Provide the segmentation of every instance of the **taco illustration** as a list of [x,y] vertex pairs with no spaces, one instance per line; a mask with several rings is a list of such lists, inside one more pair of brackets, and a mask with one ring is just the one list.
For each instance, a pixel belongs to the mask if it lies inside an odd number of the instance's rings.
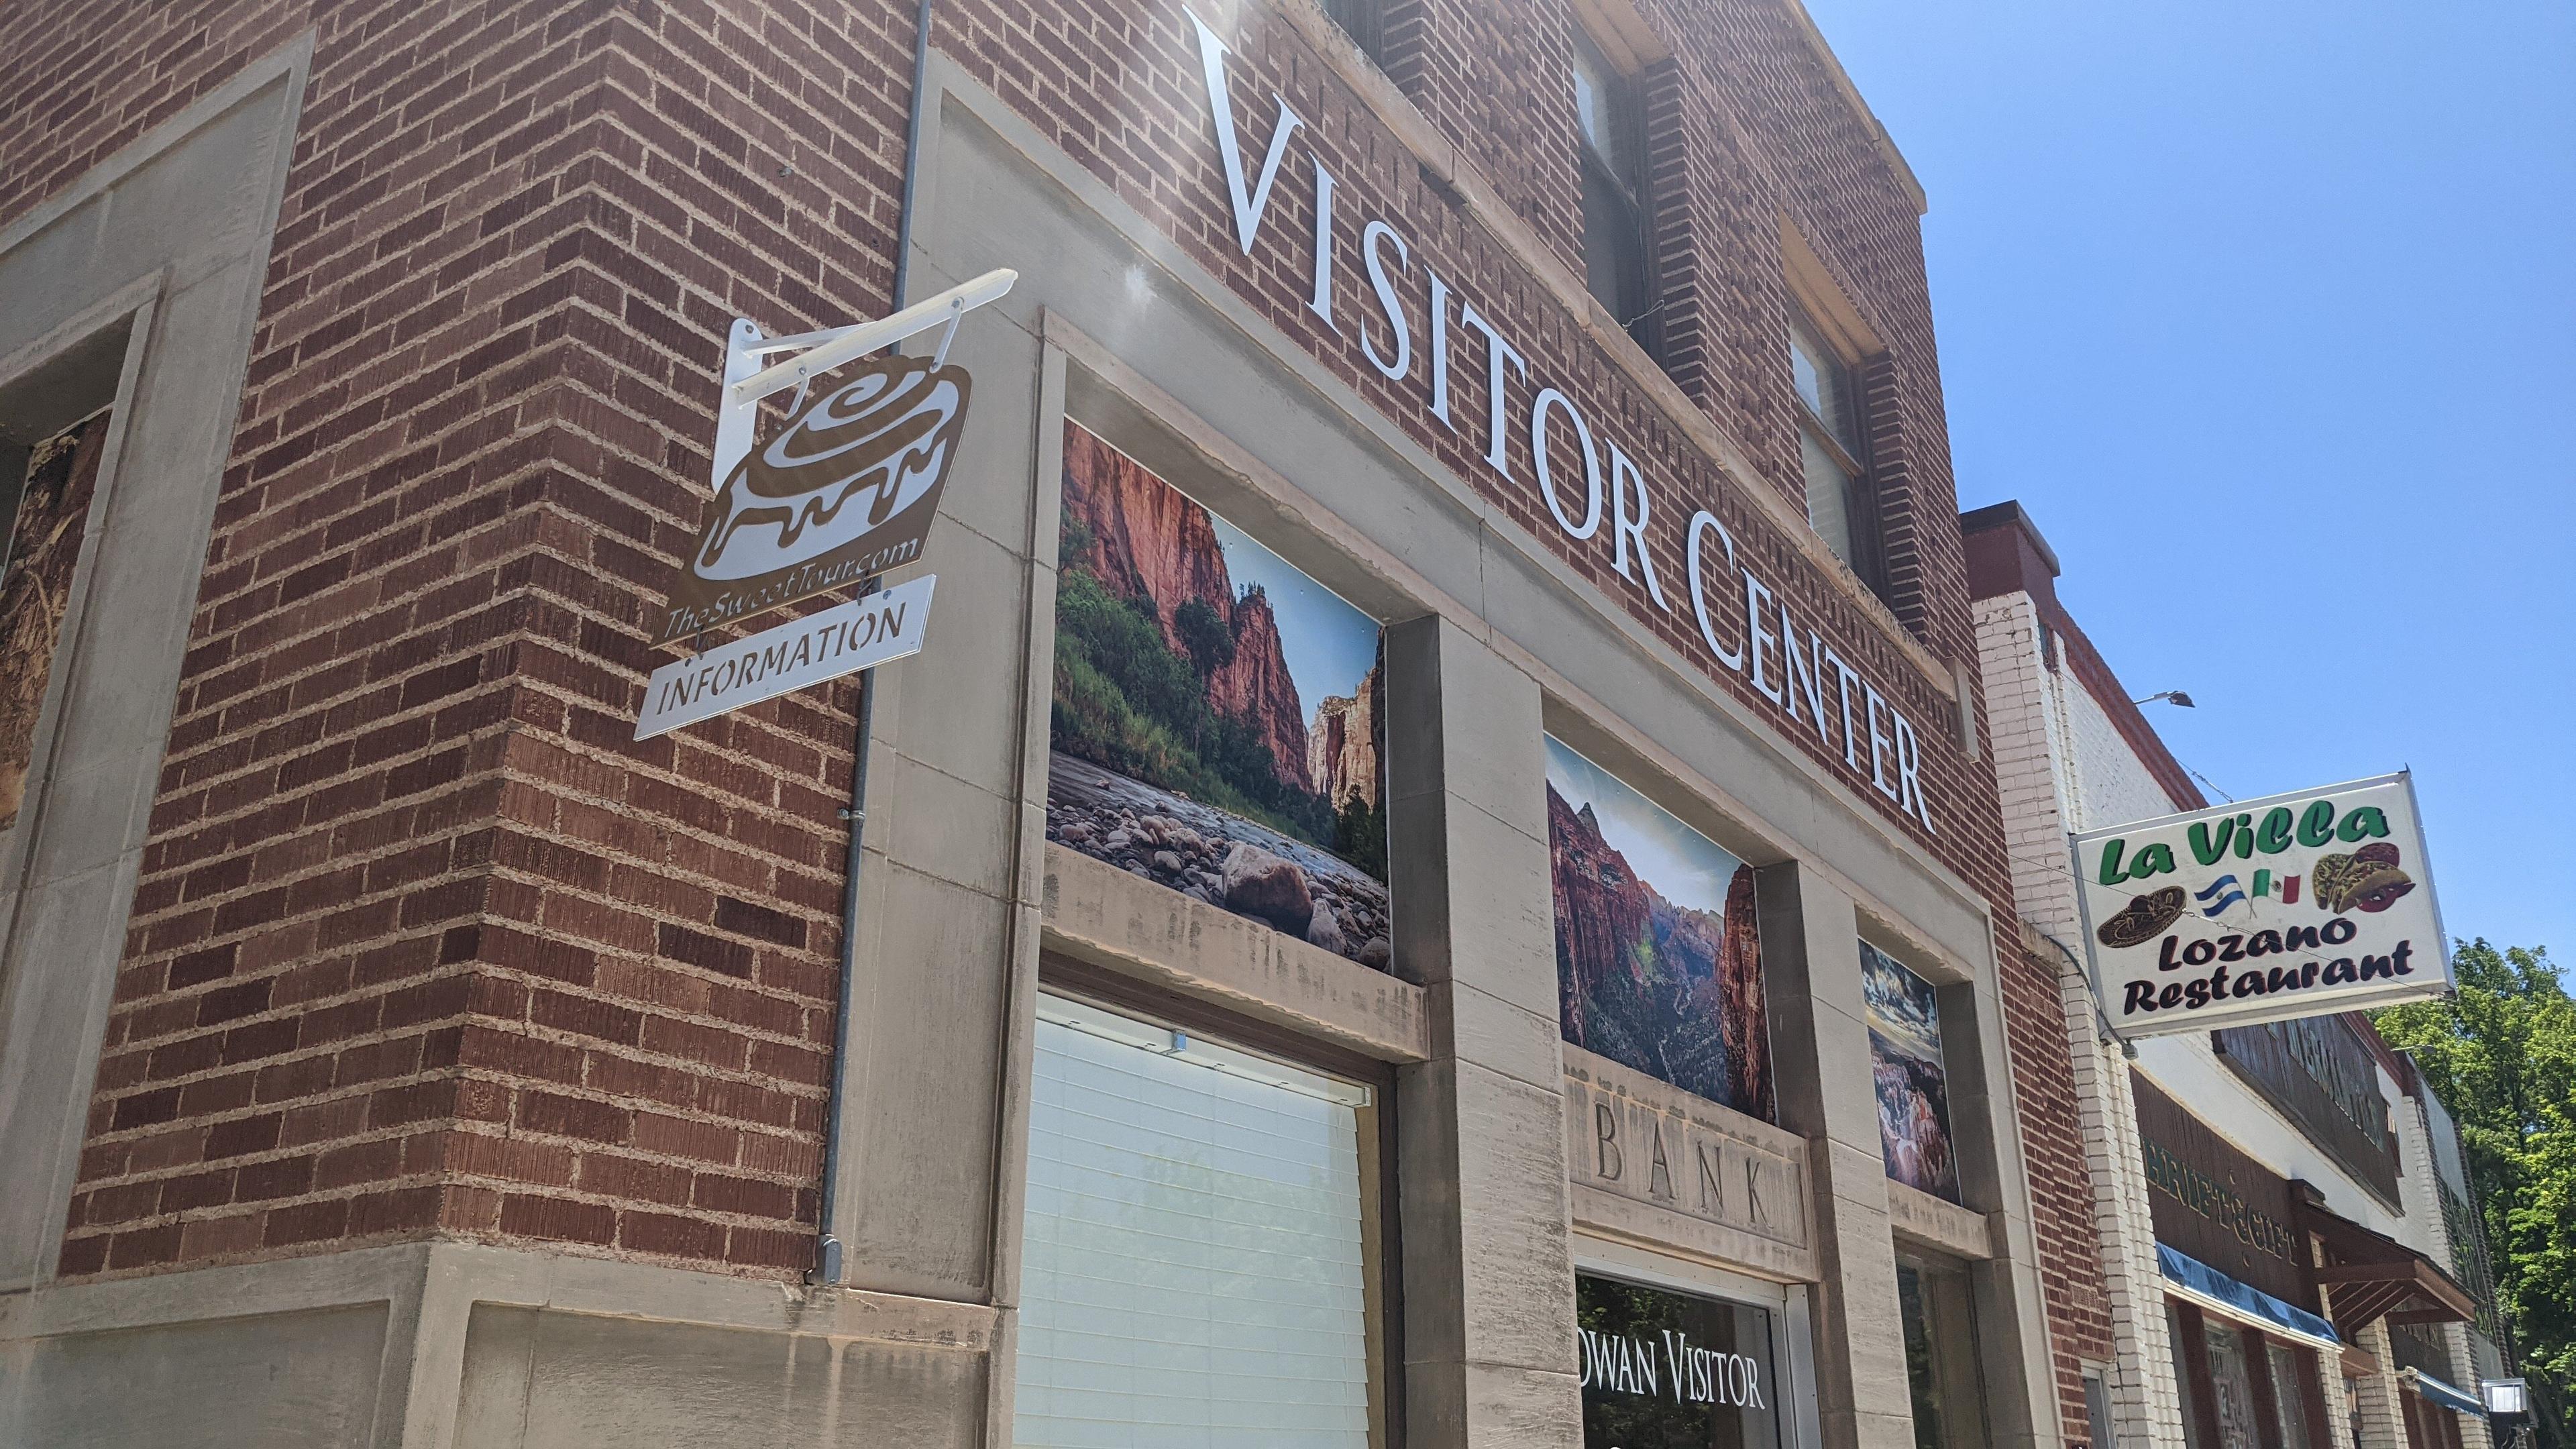
[[2339,914],[2355,909],[2372,915],[2381,912],[2414,889],[2414,881],[2400,868],[2401,854],[2397,846],[2384,842],[2375,842],[2349,854],[2332,854],[2320,857],[2311,874],[2311,887],[2319,907]]

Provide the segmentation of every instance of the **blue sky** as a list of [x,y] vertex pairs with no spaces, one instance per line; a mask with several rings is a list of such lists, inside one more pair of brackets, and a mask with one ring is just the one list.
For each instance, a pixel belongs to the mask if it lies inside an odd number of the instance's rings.
[[2447,928],[2505,944],[2546,944],[2575,966],[2576,594],[2565,558],[2576,519],[2565,435],[2576,418],[2576,8],[2557,0],[2491,0],[2471,6],[2164,0],[2130,6],[2015,0],[1807,0],[1810,12],[1930,193],[1925,237],[1961,506],[2019,498],[2058,552],[2061,597],[2136,695],[2185,689],[2198,708],[2146,707],[2177,755],[2232,796],[2260,795],[2413,766]]
[[1377,622],[1239,530],[1212,509],[1208,511],[1229,576],[1238,593],[1248,585],[1260,584],[1268,596],[1281,636],[1283,661],[1298,692],[1301,712],[1310,724],[1320,702],[1329,695],[1352,696],[1374,663],[1380,629]]

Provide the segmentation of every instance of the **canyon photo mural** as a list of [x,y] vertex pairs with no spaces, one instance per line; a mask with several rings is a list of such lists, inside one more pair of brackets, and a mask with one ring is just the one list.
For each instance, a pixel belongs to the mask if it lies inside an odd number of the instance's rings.
[[1930,983],[1863,940],[1858,946],[1884,1156],[1891,1179],[1957,1203],[1960,1192],[1946,1100],[1946,1069],[1936,992]]
[[1068,422],[1065,436],[1047,838],[1381,970],[1390,960],[1382,770],[1383,652],[1380,625],[1094,434]]
[[1562,1034],[1569,1042],[1766,1122],[1775,1116],[1752,868],[1551,736],[1546,740],[1548,813]]
[[102,412],[36,445],[30,453],[9,532],[0,538],[0,830],[13,829],[25,801],[39,718],[71,598],[72,585],[106,442],[108,415]]

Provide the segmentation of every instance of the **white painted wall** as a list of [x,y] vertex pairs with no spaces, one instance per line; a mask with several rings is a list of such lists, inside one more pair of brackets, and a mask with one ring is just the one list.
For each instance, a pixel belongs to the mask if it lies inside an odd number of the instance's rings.
[[[2436,1245],[2427,1240],[2423,1213],[2398,1214],[2344,1171],[2265,1100],[2250,1089],[2216,1056],[2206,1032],[2189,1032],[2139,1041],[2138,1069],[2217,1132],[2280,1176],[2307,1180],[2323,1191],[2328,1209],[2415,1248],[2433,1253]],[[2375,1076],[2395,1126],[2414,1110],[2383,1071]]]
[[[2172,813],[2180,808],[2114,724],[2109,711],[2061,660],[2054,669],[2042,658],[2037,604],[2019,593],[1977,602],[1976,615],[1988,693],[1989,729],[1993,738],[2019,903],[2024,916],[2081,954],[2080,929],[2065,835]],[[2421,1218],[2393,1211],[2310,1142],[2289,1119],[2246,1086],[2217,1058],[2204,1031],[2141,1040],[2137,1068],[2237,1147],[2278,1173],[2316,1183],[2333,1211],[2418,1248],[2426,1247]],[[2383,1071],[2377,1078],[2394,1120],[2410,1108]]]
[[2071,747],[2071,830],[2081,833],[2101,826],[2173,813],[2179,807],[2143,760],[2130,747],[2105,706],[2070,671],[2062,667],[2048,676],[2058,687],[2052,692],[2064,717],[2056,733]]
[[[2113,722],[2115,702],[2095,698],[2060,658],[2051,666],[2035,600],[2018,592],[1974,604],[1991,740],[2019,909],[2026,921],[2081,960],[2081,928],[2067,834],[2173,813],[2180,808]],[[2061,957],[2061,993],[2112,1318],[2116,1358],[2109,1375],[2117,1449],[2182,1449],[2181,1407],[2167,1331],[2126,1055],[2106,1034],[2087,978]],[[2438,1210],[2396,1212],[2347,1173],[2218,1059],[2205,1031],[2141,1040],[2133,1066],[2231,1143],[2278,1174],[2315,1183],[2331,1210],[2409,1245],[2438,1254]],[[2383,1071],[2377,1081],[2395,1122],[2405,1124],[2415,1110]],[[2341,1383],[2327,1385],[2333,1414],[2341,1421]],[[2411,1182],[2401,1189],[2411,1198],[2430,1189]]]

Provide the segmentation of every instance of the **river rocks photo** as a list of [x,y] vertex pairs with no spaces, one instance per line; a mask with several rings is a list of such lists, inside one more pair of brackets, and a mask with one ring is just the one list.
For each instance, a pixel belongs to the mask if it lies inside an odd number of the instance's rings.
[[1267,828],[1059,753],[1052,756],[1047,838],[1156,882],[1383,970],[1390,958],[1388,896],[1385,885],[1325,851]]
[[1147,469],[1078,425],[1066,425],[1047,835],[1050,840],[1380,970],[1391,958],[1382,775],[1383,661],[1379,625]]

